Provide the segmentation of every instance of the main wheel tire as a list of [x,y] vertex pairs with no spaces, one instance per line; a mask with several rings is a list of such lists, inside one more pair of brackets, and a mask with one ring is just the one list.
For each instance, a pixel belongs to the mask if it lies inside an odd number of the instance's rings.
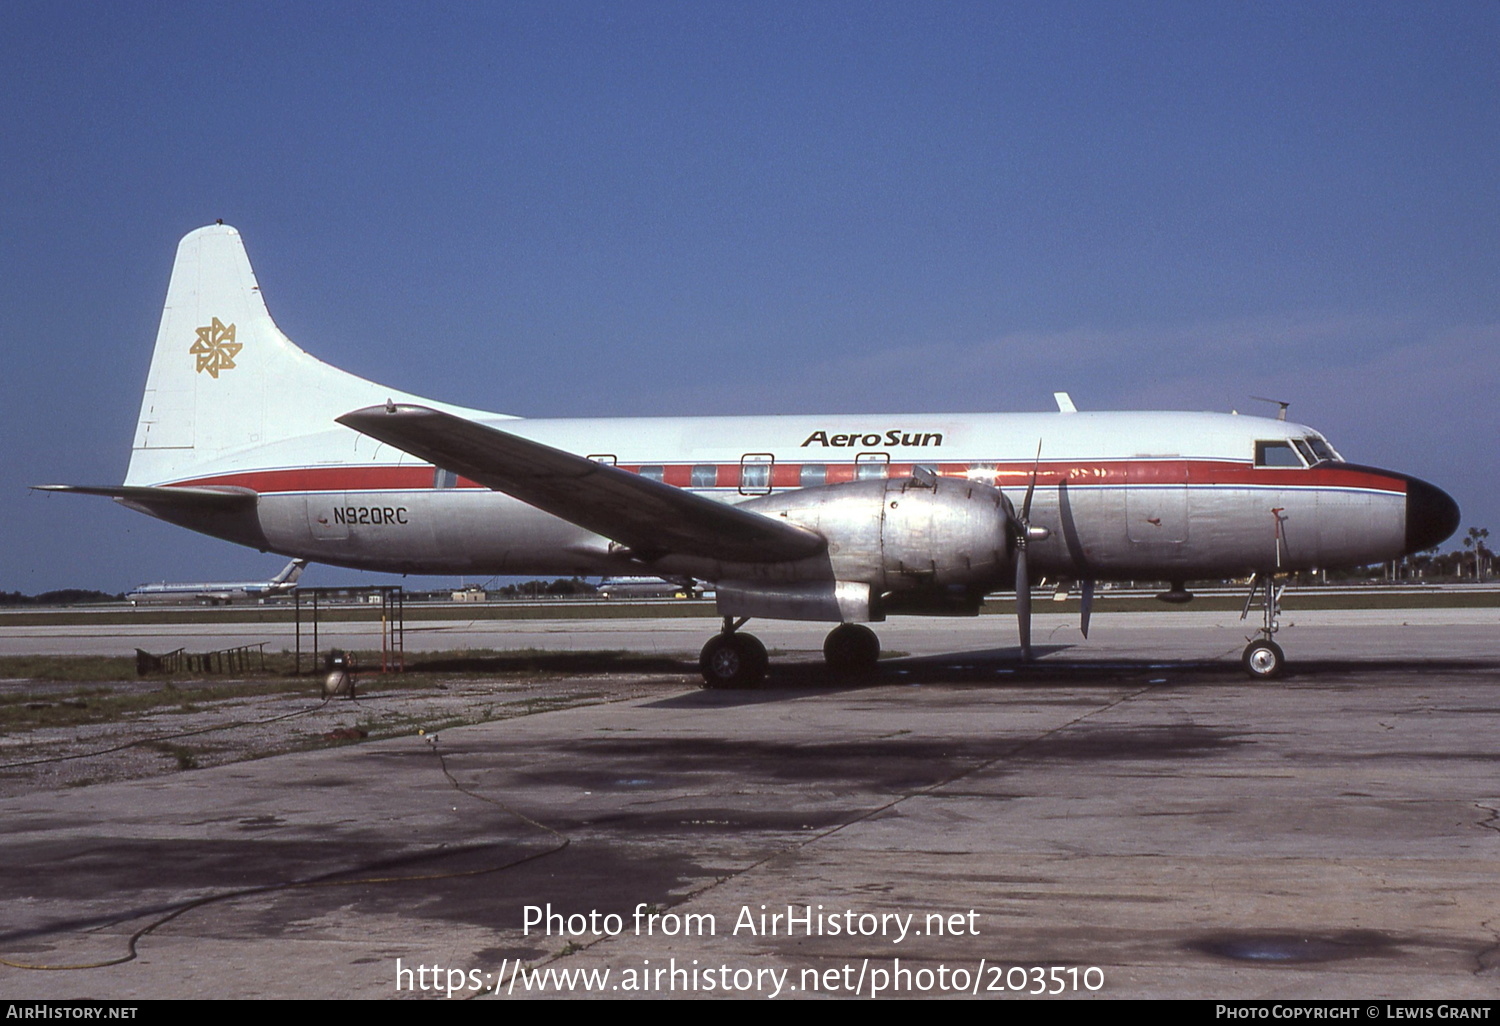
[[844,675],[867,675],[875,670],[881,647],[878,638],[872,630],[862,624],[844,623],[833,629],[826,638],[823,648],[826,664],[831,671]]
[[768,657],[764,646],[755,636],[736,632],[716,635],[705,644],[700,655],[700,668],[707,688],[748,688],[757,686],[764,678],[768,667]]
[[1274,642],[1267,639],[1261,639],[1248,644],[1242,656],[1242,664],[1246,672],[1253,678],[1260,680],[1268,680],[1280,676],[1285,666],[1285,658],[1283,650]]

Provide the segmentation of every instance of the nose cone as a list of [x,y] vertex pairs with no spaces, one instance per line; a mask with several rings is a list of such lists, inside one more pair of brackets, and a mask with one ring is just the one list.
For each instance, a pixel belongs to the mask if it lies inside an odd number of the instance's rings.
[[1410,554],[1435,547],[1454,533],[1460,525],[1460,510],[1456,503],[1447,493],[1421,480],[1409,478],[1407,488],[1405,553]]

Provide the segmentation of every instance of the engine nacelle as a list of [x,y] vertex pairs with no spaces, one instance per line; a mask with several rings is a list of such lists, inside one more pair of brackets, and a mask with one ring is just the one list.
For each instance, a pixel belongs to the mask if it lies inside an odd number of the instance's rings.
[[869,585],[876,618],[883,608],[920,607],[926,594],[940,604],[952,604],[955,594],[982,595],[985,590],[1009,582],[1012,572],[1014,508],[998,488],[964,479],[929,476],[852,482],[773,494],[741,505],[767,515],[783,517],[821,533],[828,541],[827,555],[834,580]]

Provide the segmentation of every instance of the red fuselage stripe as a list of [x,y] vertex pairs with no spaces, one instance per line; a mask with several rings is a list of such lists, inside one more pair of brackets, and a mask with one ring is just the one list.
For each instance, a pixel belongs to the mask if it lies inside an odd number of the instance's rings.
[[[1025,488],[1035,472],[1038,487],[1055,487],[1064,481],[1075,486],[1158,485],[1296,487],[1359,489],[1406,494],[1405,480],[1331,462],[1310,468],[1258,468],[1249,464],[1218,461],[1132,460],[1088,463],[999,464],[985,463],[924,463],[942,476],[963,477],[972,472],[987,477],[993,472],[996,484],[1009,488]],[[174,482],[183,487],[243,487],[262,494],[294,492],[381,492],[435,489],[434,470],[431,466],[333,466],[252,471]],[[645,467],[652,475],[674,486],[736,488],[741,485],[741,463],[722,464],[661,464],[621,465],[621,469],[638,473]],[[770,485],[777,490],[815,484],[836,484],[856,480],[856,463],[777,463],[772,466]],[[910,477],[914,463],[881,464],[887,478]],[[484,487],[460,476],[455,487],[475,489]],[[806,467],[821,468],[822,474],[805,475]]]

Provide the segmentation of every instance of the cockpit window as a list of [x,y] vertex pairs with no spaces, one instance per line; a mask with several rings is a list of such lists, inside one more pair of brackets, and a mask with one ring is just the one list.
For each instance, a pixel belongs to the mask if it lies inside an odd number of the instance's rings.
[[1337,461],[1342,462],[1342,457],[1321,436],[1311,435],[1306,440],[1316,457],[1315,462],[1326,461]]
[[1259,467],[1302,468],[1305,464],[1288,440],[1276,440],[1274,441],[1256,441],[1255,446],[1255,465]]
[[1292,442],[1298,452],[1306,463],[1310,465],[1319,462],[1309,445],[1308,441],[1304,439],[1293,439]]

